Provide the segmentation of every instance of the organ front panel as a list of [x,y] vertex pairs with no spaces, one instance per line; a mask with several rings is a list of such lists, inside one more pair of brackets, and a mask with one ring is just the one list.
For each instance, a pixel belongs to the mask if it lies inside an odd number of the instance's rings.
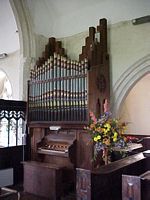
[[[75,168],[78,167],[93,169],[92,158],[93,146],[90,142],[90,138],[84,129],[84,128],[88,123],[90,110],[98,116],[108,109],[110,95],[109,94],[109,57],[107,51],[107,19],[101,19],[97,28],[91,27],[89,29],[89,35],[85,40],[85,46],[82,47],[82,52],[79,56],[79,60],[72,60],[65,55],[65,50],[62,46],[61,41],[57,41],[55,38],[49,38],[49,42],[46,46],[41,58],[39,58],[30,74],[30,79],[28,82],[28,124],[31,141],[31,160],[43,163],[54,165],[61,168],[62,172],[62,177],[65,177],[65,183],[72,177],[72,173],[75,174]],[[50,126],[59,127],[59,130],[50,130]],[[66,170],[68,175],[71,170],[71,175],[66,176]]]

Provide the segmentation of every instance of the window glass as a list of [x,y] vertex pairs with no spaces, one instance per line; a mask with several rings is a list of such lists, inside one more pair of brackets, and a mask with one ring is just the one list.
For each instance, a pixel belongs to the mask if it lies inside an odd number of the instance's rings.
[[[25,138],[24,140],[25,134],[25,121],[23,120],[25,112],[24,114],[22,111],[16,110],[12,110],[12,107],[9,108],[9,101],[8,104],[8,109],[2,110],[3,108],[0,110],[0,147],[5,147],[16,146],[25,144]],[[10,82],[4,72],[0,70],[0,99],[10,100],[10,104],[11,104],[12,94],[12,90]]]

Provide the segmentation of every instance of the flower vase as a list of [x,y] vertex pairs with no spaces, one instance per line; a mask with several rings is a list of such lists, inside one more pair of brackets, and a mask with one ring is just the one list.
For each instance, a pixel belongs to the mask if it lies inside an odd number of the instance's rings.
[[103,153],[103,159],[106,166],[109,162],[107,161],[109,161],[108,156],[109,151],[108,148],[104,148]]

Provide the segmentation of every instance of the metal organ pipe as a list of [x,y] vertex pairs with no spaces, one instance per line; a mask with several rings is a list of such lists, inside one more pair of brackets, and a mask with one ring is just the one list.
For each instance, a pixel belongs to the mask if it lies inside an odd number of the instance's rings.
[[29,115],[30,121],[75,121],[77,122],[86,121],[87,113],[87,75],[88,63],[86,58],[80,62],[71,60],[59,54],[55,53],[51,56],[40,66],[36,66],[31,70],[30,75],[30,81],[28,82],[29,90],[29,111],[30,111]]

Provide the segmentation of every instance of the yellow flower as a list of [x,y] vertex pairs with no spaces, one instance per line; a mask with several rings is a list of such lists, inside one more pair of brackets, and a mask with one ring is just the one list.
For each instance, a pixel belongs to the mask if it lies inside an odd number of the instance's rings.
[[117,141],[117,137],[114,137],[113,140],[113,142],[116,142]]
[[105,130],[104,129],[104,134],[106,134],[110,131],[111,127],[112,126],[108,123],[107,122],[104,126]]
[[99,136],[98,134],[97,139],[100,140],[101,138],[100,134]]
[[106,135],[108,131],[107,129],[104,129],[104,134]]
[[118,135],[118,133],[116,132],[114,132],[114,137],[117,137]]
[[117,140],[118,133],[116,132],[114,132],[113,141],[116,142]]
[[[124,136],[123,132],[124,133],[126,129],[126,123],[121,123],[119,119],[111,118],[111,113],[104,113],[104,115],[99,119],[96,118],[93,113],[90,114],[91,122],[86,128],[90,133],[92,137],[92,141],[93,141],[96,143],[100,142],[100,144],[104,147],[111,147],[115,146],[115,143],[121,143],[119,144],[123,146],[126,144],[127,140]],[[124,142],[121,141],[124,140]],[[97,151],[99,151],[98,149]]]
[[97,142],[97,136],[95,136],[93,140],[96,142]]
[[103,126],[106,128],[109,130],[110,130],[111,126],[109,123],[107,123]]
[[100,137],[102,136],[98,135],[96,136],[95,136],[93,140],[96,142],[102,138]]

